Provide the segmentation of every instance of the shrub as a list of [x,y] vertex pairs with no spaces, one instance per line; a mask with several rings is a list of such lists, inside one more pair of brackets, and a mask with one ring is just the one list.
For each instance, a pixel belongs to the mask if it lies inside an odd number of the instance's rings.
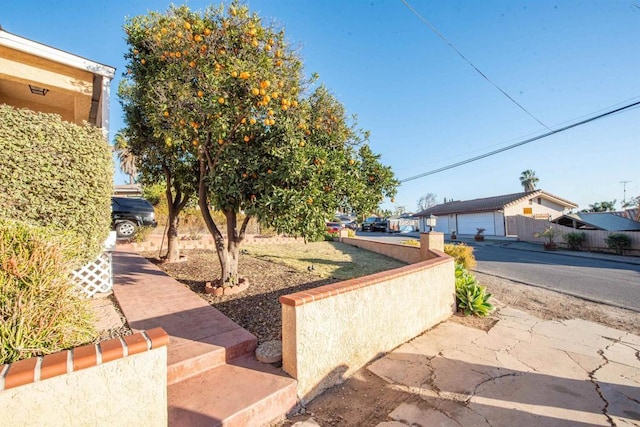
[[455,264],[460,264],[466,269],[471,269],[476,266],[476,262],[475,258],[473,254],[473,248],[463,243],[457,244],[444,244],[444,252],[455,259]]
[[416,247],[420,247],[420,243],[418,240],[412,239],[407,239],[409,240],[404,240],[400,242],[403,245],[413,246]]
[[35,225],[52,226],[73,232],[80,236],[79,265],[91,260],[102,250],[104,241],[110,231],[111,221],[110,213],[113,188],[113,164],[111,151],[100,129],[88,124],[81,126],[63,121],[58,115],[39,113],[24,109],[18,110],[6,105],[0,105],[0,145],[3,151],[0,161],[0,217],[24,221]]
[[81,246],[78,236],[69,232],[62,233],[16,221],[0,219],[0,363],[11,363],[17,360],[52,353],[92,341],[97,337],[88,300],[82,298],[72,285],[69,274]]
[[140,243],[148,240],[149,236],[150,236],[154,229],[153,227],[149,226],[141,226],[139,227],[138,227],[132,239],[133,242]]
[[622,255],[625,249],[631,248],[631,238],[627,235],[623,233],[614,233],[609,235],[605,240],[609,248],[615,250],[616,254]]
[[335,232],[325,232],[324,235],[324,240],[327,241],[338,241],[339,239],[339,233]]
[[463,311],[465,315],[485,316],[491,313],[495,308],[489,301],[491,294],[486,291],[486,287],[480,286],[476,278],[471,274],[460,264],[456,264],[455,276],[456,296],[457,305],[459,310]]
[[586,234],[583,232],[570,232],[564,235],[563,234],[563,238],[567,243],[568,247],[572,250],[576,250],[577,251],[581,250],[583,242],[586,240]]

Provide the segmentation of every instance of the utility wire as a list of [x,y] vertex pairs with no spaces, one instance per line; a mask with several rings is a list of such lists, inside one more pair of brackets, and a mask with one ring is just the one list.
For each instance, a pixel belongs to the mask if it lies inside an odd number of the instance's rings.
[[490,79],[468,59],[441,33],[429,22],[422,16],[405,0],[401,0],[404,5],[424,23],[443,41],[448,45],[466,62],[479,74],[488,82],[492,85],[511,101],[532,118],[546,129],[551,130],[551,129],[519,103],[504,90]]
[[640,105],[640,100],[606,112],[584,120],[579,121],[574,123],[525,140],[478,156],[474,157],[446,166],[404,179],[400,180],[400,183],[408,182],[417,179],[451,169],[509,150],[532,142],[567,130],[605,117]]

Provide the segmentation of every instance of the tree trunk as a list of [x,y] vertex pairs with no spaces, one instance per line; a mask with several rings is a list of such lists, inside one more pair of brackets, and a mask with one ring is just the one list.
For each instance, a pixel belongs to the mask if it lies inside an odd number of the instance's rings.
[[209,209],[208,196],[209,190],[206,183],[207,169],[207,164],[205,158],[200,158],[200,175],[198,193],[198,202],[203,218],[208,230],[213,238],[221,269],[220,285],[225,287],[237,285],[239,282],[238,266],[240,245],[244,238],[247,226],[252,216],[246,216],[239,231],[237,227],[237,214],[236,210],[229,209],[223,211],[227,222],[227,237],[225,243],[225,238],[215,223]]
[[[168,246],[166,260],[168,262],[177,262],[180,258],[180,251],[178,241],[178,237],[179,215],[190,198],[191,193],[188,189],[186,193],[183,193],[179,185],[176,185],[172,178],[171,170],[165,166],[164,168],[166,184],[166,188],[165,193],[167,201],[168,211],[168,221],[167,240]],[[175,189],[175,198],[173,193]]]
[[172,215],[172,209],[169,209],[169,224],[167,232],[167,239],[168,245],[166,261],[169,262],[177,262],[180,258],[180,250],[178,242],[178,215]]

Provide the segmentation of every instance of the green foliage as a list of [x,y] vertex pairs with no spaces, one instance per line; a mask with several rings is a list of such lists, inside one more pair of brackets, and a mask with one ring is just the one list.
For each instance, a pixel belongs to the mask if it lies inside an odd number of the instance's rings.
[[609,248],[615,250],[616,254],[623,255],[625,249],[631,248],[631,238],[627,234],[621,233],[613,233],[609,234],[605,240]]
[[111,225],[110,213],[111,205],[110,197],[113,191],[113,168],[111,151],[100,130],[88,124],[81,126],[62,121],[58,115],[38,113],[27,110],[18,110],[6,105],[0,105],[0,145],[3,151],[0,161],[0,217],[15,219],[38,225],[50,226],[72,231],[81,236],[78,264],[92,260],[101,251]]
[[166,200],[165,195],[166,184],[164,182],[154,183],[155,184],[144,185],[142,188],[143,197],[151,203],[154,207],[158,205],[161,201]]
[[582,245],[586,239],[586,234],[583,232],[570,232],[562,236],[571,250],[579,251],[582,247]]
[[339,239],[339,233],[335,232],[325,232],[324,235],[324,240],[327,241],[338,241]]
[[607,201],[597,202],[588,205],[588,209],[581,210],[581,212],[612,212],[616,210],[615,206],[616,202],[615,199],[611,201]]
[[460,264],[463,268],[467,269],[471,269],[476,266],[476,262],[475,258],[473,254],[473,248],[463,243],[456,244],[444,244],[444,252],[448,255],[454,258],[456,265]]
[[455,275],[456,296],[458,309],[463,311],[465,315],[485,316],[491,313],[495,308],[489,301],[491,294],[486,291],[486,287],[480,286],[476,278],[471,274],[460,264],[456,264]]
[[0,219],[0,363],[8,363],[34,356],[52,353],[92,341],[97,335],[93,326],[92,313],[87,300],[80,297],[71,284],[69,275],[82,243],[73,233],[63,233],[42,227],[37,227],[16,221]]
[[150,226],[141,226],[137,228],[136,232],[132,238],[133,242],[140,243],[147,241],[154,230],[154,228]]
[[553,228],[552,226],[548,226],[542,233],[538,232],[534,233],[534,237],[539,238],[546,238],[549,244],[553,244],[555,243],[554,239],[558,236],[560,236],[563,234],[559,229]]

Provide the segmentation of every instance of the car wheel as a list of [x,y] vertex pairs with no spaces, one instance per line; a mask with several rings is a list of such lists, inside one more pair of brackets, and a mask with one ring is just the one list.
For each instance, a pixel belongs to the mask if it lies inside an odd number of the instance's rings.
[[118,237],[132,237],[135,233],[137,229],[136,224],[129,220],[125,220],[118,223],[115,227],[116,232]]

